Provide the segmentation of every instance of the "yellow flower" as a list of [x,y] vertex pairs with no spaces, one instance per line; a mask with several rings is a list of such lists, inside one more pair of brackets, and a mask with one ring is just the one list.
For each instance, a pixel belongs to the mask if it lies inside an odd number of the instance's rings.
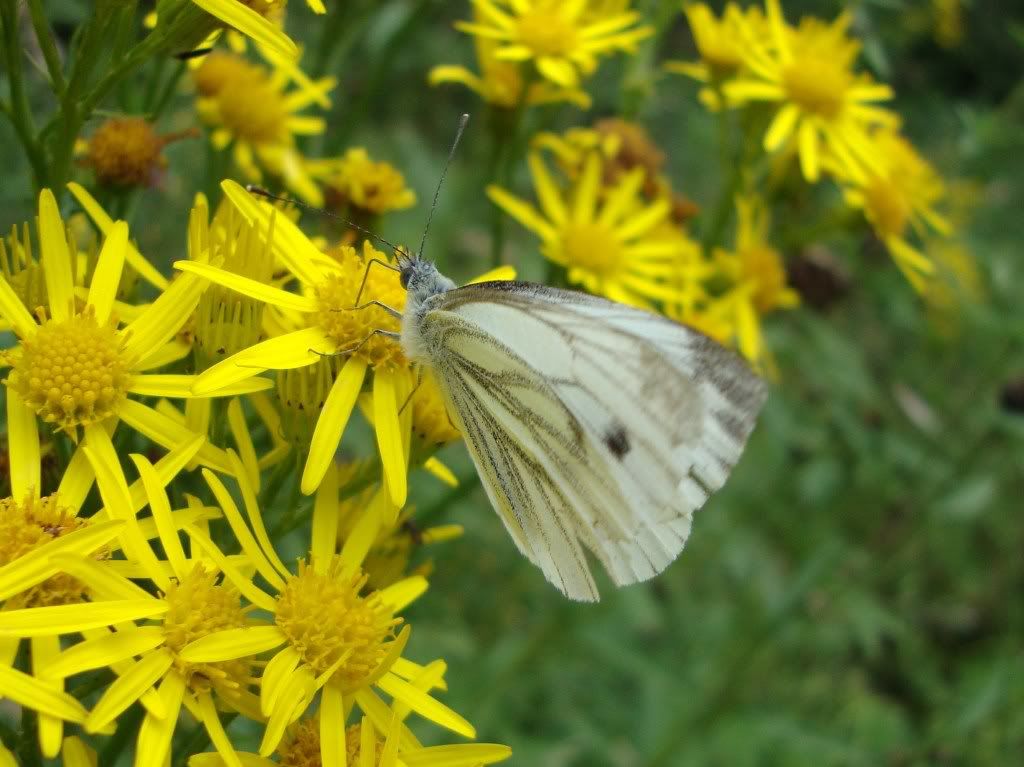
[[895,131],[881,130],[871,138],[877,150],[875,167],[861,174],[846,175],[844,196],[847,204],[862,211],[878,237],[885,244],[896,263],[915,289],[924,291],[928,277],[935,271],[932,261],[909,242],[912,233],[921,238],[933,231],[946,236],[951,230],[949,221],[936,210],[946,197],[946,187],[935,169],[920,156],[909,142]]
[[759,8],[753,7],[742,9],[734,3],[728,2],[720,19],[716,18],[709,6],[703,3],[684,3],[683,8],[700,58],[699,62],[668,61],[665,65],[666,70],[689,76],[701,82],[719,82],[738,73],[744,67],[744,34],[747,29],[764,27],[764,18]]
[[304,290],[301,296],[236,275],[232,272],[192,261],[175,263],[176,268],[191,272],[250,297],[292,312],[300,327],[239,352],[202,373],[195,384],[196,392],[214,391],[265,369],[288,370],[316,365],[326,355],[339,355],[344,360],[327,394],[310,443],[301,484],[303,493],[313,494],[324,477],[368,374],[372,371],[373,419],[383,471],[391,501],[400,508],[406,501],[410,420],[399,412],[415,381],[397,336],[401,324],[394,314],[370,302],[377,301],[398,313],[404,308],[405,294],[393,269],[370,263],[375,259],[391,265],[387,257],[365,241],[361,253],[346,245],[336,249],[333,256],[320,252],[298,227],[280,215],[272,222],[273,208],[254,199],[238,185],[226,180],[222,188],[243,215],[273,234],[271,246],[278,259]]
[[716,312],[727,315],[734,334],[732,341],[751,362],[762,367],[770,365],[761,328],[761,317],[775,310],[793,308],[799,304],[799,296],[787,283],[787,276],[781,254],[770,245],[768,238],[770,222],[763,201],[756,198],[740,198],[736,200],[737,214],[737,229],[734,250],[717,249],[714,258],[720,273],[728,281],[729,287],[717,301]]
[[542,159],[533,152],[528,159],[541,210],[498,187],[490,186],[486,191],[493,202],[541,238],[541,252],[547,259],[565,268],[570,282],[581,285],[589,292],[634,305],[650,306],[652,301],[671,301],[677,292],[670,282],[690,246],[683,236],[657,231],[671,213],[671,203],[664,197],[648,204],[639,197],[647,174],[639,167],[624,175],[614,187],[602,190],[603,160],[597,152],[590,152],[585,160],[580,176],[569,189],[560,189],[551,177]]
[[778,108],[764,138],[765,150],[773,151],[792,146],[797,149],[803,176],[812,183],[819,178],[823,155],[828,155],[852,173],[873,164],[875,148],[870,136],[871,125],[896,125],[896,116],[873,103],[892,98],[891,88],[854,71],[853,64],[860,48],[859,42],[846,37],[851,17],[846,12],[830,25],[813,18],[804,18],[796,29],[785,23],[778,0],[766,0],[769,35],[760,34],[753,24],[745,21],[744,56],[746,71],[725,83],[724,91],[730,106],[759,102],[774,104]]
[[[53,758],[60,748],[63,720],[83,724],[87,718],[84,710],[63,692],[66,674],[55,663],[60,656],[60,634],[93,631],[98,627],[152,614],[149,603],[139,603],[137,587],[112,592],[109,585],[123,574],[135,576],[138,563],[148,569],[157,562],[147,540],[158,535],[153,519],[137,521],[137,514],[147,503],[149,492],[160,492],[196,454],[204,441],[198,436],[171,451],[129,488],[119,472],[102,472],[98,482],[105,509],[90,518],[78,516],[92,477],[82,477],[72,461],[56,493],[40,498],[33,490],[0,501],[0,655],[0,686],[13,701],[40,712],[39,740],[42,753]],[[169,506],[159,509],[160,524],[176,525],[205,516],[207,509],[171,511]],[[30,641],[32,676],[9,667],[22,637]],[[123,549],[128,559],[115,560],[108,557],[115,549]],[[18,487],[17,477],[12,475],[12,487]]]
[[[44,189],[39,198],[39,234],[42,272],[46,287],[48,310],[38,309],[36,319],[29,313],[13,288],[0,277],[0,313],[11,325],[21,344],[9,354],[13,366],[6,380],[8,429],[12,473],[26,479],[22,489],[39,488],[38,459],[40,448],[37,418],[49,427],[60,430],[76,441],[81,430],[86,440],[71,462],[86,460],[95,472],[122,472],[110,436],[120,420],[167,449],[195,436],[132,396],[191,397],[192,376],[148,373],[179,353],[172,337],[190,316],[206,284],[190,274],[176,280],[157,299],[122,329],[113,314],[114,300],[129,247],[127,225],[123,222],[112,223],[82,302],[74,284],[71,253],[53,194]],[[248,378],[237,385],[208,396],[231,395],[268,388],[272,382]],[[200,450],[199,459],[206,464],[224,469],[223,453],[208,444]]]
[[402,210],[413,206],[416,202],[415,192],[407,187],[403,175],[393,166],[385,162],[373,161],[364,147],[349,148],[342,157],[331,160],[310,161],[307,165],[309,172],[325,186],[330,208],[342,209],[349,204],[372,215],[380,215],[391,211]]
[[[570,102],[584,109],[589,108],[591,100],[588,94],[578,88],[567,88],[556,85],[546,80],[537,81],[524,76],[522,63],[499,59],[496,54],[501,44],[491,38],[477,35],[473,38],[480,75],[463,66],[449,65],[434,66],[429,72],[428,81],[432,86],[452,82],[464,85],[476,93],[488,103],[501,108],[512,109],[524,102],[529,105],[558,102]],[[479,23],[486,18],[478,5],[474,9],[474,20]]]
[[[386,693],[398,704],[466,737],[475,737],[471,724],[429,694],[430,688],[444,688],[442,661],[422,666],[402,657],[411,630],[397,615],[428,587],[424,578],[407,577],[379,591],[369,591],[360,564],[381,527],[393,524],[384,505],[370,503],[347,538],[339,555],[335,552],[338,533],[337,494],[314,511],[311,557],[294,575],[285,568],[272,549],[244,471],[236,472],[253,531],[250,535],[228,490],[208,471],[203,471],[255,570],[269,586],[271,594],[241,574],[237,568],[223,567],[226,576],[252,604],[272,617],[272,624],[216,631],[187,645],[179,654],[185,663],[225,663],[257,653],[273,651],[261,678],[259,707],[266,724],[259,755],[267,757],[279,747],[287,729],[319,698],[321,764],[334,765],[344,763],[346,743],[340,726],[353,702],[386,733],[386,706],[376,691]],[[217,556],[211,540],[194,526],[185,526],[186,533],[207,555]],[[399,739],[407,744],[419,744],[405,725],[397,722]]]
[[240,170],[252,182],[262,181],[262,169],[281,179],[288,188],[311,205],[322,206],[323,196],[305,166],[305,160],[295,145],[295,137],[322,134],[326,126],[323,118],[299,114],[313,103],[328,109],[331,103],[326,94],[337,84],[334,78],[322,78],[314,82],[296,75],[297,67],[276,64],[272,71],[247,63],[232,54],[220,53],[208,57],[193,73],[199,92],[197,110],[204,121],[213,128],[210,141],[217,150],[233,145],[233,157]]
[[596,70],[599,56],[618,51],[634,52],[639,41],[650,35],[653,30],[647,26],[635,26],[640,17],[636,12],[619,12],[600,19],[586,14],[587,0],[522,0],[508,5],[492,0],[473,0],[473,5],[480,12],[475,22],[456,22],[456,28],[461,31],[498,42],[495,58],[501,61],[532,62],[541,77],[563,88],[572,89],[578,87],[581,76],[589,76]]

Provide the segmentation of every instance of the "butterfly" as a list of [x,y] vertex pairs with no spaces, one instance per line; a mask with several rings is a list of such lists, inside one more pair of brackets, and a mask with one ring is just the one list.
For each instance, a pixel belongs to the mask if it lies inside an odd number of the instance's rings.
[[485,282],[458,287],[423,257],[402,254],[400,280],[407,293],[400,340],[409,358],[432,371],[456,425],[462,432],[485,491],[520,551],[542,570],[547,579],[571,599],[594,602],[600,597],[587,561],[587,550],[596,556],[617,586],[647,580],[665,569],[681,551],[690,532],[693,513],[723,484],[740,456],[766,396],[766,385],[739,357],[699,332],[649,312],[582,293],[522,282]]

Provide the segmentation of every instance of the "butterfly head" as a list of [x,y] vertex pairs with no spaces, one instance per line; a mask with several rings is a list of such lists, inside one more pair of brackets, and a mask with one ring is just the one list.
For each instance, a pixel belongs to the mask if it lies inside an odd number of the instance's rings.
[[431,296],[448,291],[456,287],[455,283],[440,273],[433,262],[419,258],[407,257],[399,260],[400,272],[399,277],[400,283],[407,292],[407,306],[420,304]]

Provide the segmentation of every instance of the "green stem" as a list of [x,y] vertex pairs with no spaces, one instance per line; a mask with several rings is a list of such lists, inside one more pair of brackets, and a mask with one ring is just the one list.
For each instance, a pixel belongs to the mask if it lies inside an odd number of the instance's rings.
[[22,767],[41,767],[42,761],[38,743],[38,717],[36,712],[24,706],[21,713],[21,725],[20,740],[18,744],[18,753]]
[[34,192],[40,190],[46,181],[46,165],[43,153],[36,139],[34,126],[24,86],[22,63],[22,51],[18,23],[17,0],[0,0],[0,19],[3,29],[3,46],[6,57],[10,94],[10,109],[7,113],[18,137],[22,144],[33,171]]
[[148,117],[149,121],[154,122],[160,117],[171,101],[183,76],[187,69],[186,62],[180,62],[175,70],[148,111]]
[[52,89],[59,100],[63,100],[66,90],[66,84],[63,74],[63,65],[54,40],[51,28],[48,22],[40,0],[28,0],[28,6],[34,30],[47,67],[51,82]]

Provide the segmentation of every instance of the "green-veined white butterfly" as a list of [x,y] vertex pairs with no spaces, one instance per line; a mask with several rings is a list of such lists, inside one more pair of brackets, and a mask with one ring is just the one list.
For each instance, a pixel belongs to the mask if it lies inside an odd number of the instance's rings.
[[765,384],[737,356],[696,331],[648,312],[580,293],[521,282],[489,282],[458,287],[427,260],[409,256],[402,262],[401,281],[408,291],[400,339],[409,357],[432,371],[466,443],[487,494],[521,552],[542,569],[546,577],[571,599],[597,601],[598,593],[586,560],[585,549],[595,554],[618,586],[645,580],[664,570],[681,551],[690,530],[692,514],[723,484],[742,451],[766,394]]

